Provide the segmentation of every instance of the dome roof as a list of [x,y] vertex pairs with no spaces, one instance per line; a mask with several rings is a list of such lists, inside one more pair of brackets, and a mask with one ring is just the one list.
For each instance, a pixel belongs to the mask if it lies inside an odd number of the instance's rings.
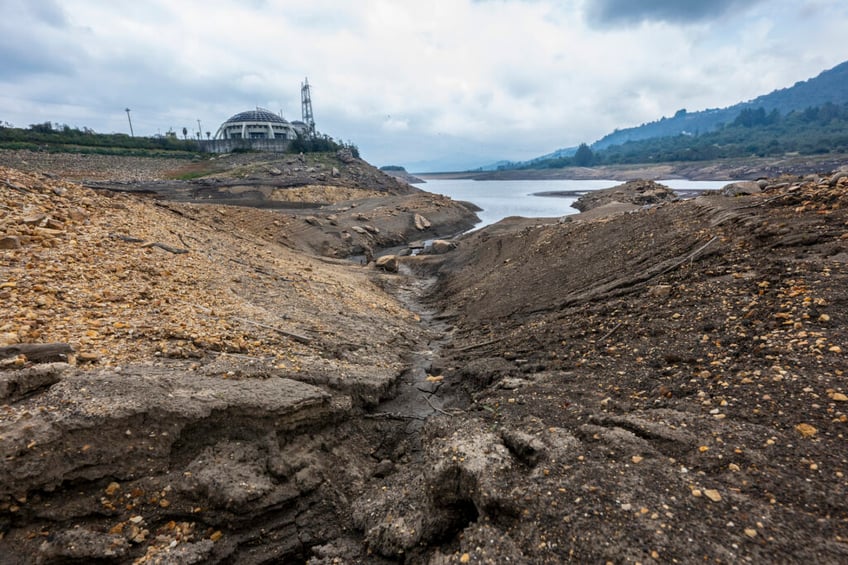
[[278,115],[265,109],[257,108],[256,110],[252,110],[239,113],[226,120],[225,124],[230,123],[251,122],[274,123],[287,124],[288,122]]

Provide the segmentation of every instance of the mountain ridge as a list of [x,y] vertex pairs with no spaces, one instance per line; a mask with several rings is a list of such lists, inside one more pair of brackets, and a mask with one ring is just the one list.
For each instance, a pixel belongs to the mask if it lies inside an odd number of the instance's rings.
[[[716,130],[725,125],[733,122],[742,111],[762,108],[766,112],[777,112],[783,115],[796,111],[829,103],[838,104],[848,104],[848,61],[845,61],[809,79],[797,82],[791,86],[775,90],[767,94],[723,108],[710,108],[693,112],[683,109],[679,110],[671,117],[665,117],[633,127],[617,129],[588,145],[594,151],[602,150],[609,147],[629,142],[681,135],[697,135]],[[514,164],[514,166],[526,166],[554,158],[573,155],[578,147],[559,148],[547,154]]]

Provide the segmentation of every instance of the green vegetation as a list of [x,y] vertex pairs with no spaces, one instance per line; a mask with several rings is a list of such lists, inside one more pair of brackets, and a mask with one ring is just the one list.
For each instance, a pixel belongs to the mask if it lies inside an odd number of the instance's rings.
[[583,166],[685,161],[700,161],[726,158],[780,156],[787,154],[816,155],[832,153],[848,153],[848,103],[841,105],[826,103],[820,106],[810,107],[782,115],[776,109],[768,112],[763,107],[743,109],[730,123],[715,130],[700,134],[691,133],[633,141],[594,150],[582,143],[574,155],[543,160],[508,168],[558,168],[570,166]]
[[197,155],[197,146],[195,142],[178,139],[174,136],[162,136],[154,138],[142,137],[133,137],[123,134],[99,134],[88,128],[73,128],[69,126],[45,122],[41,124],[34,124],[25,129],[12,127],[7,124],[0,126],[0,149],[27,149],[35,151],[88,153],[140,156],[162,156],[191,159]]
[[637,141],[655,138],[676,136],[681,134],[696,135],[718,130],[735,121],[741,112],[745,112],[750,117],[752,112],[761,112],[770,116],[787,116],[791,113],[801,111],[811,107],[823,107],[829,103],[838,106],[848,104],[848,62],[845,62],[811,79],[797,83],[790,87],[774,91],[750,101],[742,102],[726,108],[717,108],[694,112],[689,112],[685,109],[680,109],[671,117],[667,117],[635,127],[618,129],[595,142],[591,147],[596,151],[615,145],[622,145],[629,141]]
[[[133,156],[164,157],[191,159],[201,154],[197,140],[187,138],[187,130],[183,127],[183,139],[179,139],[173,131],[164,136],[148,137],[131,137],[125,134],[100,134],[88,128],[79,129],[75,127],[47,122],[31,125],[27,128],[16,128],[5,122],[0,122],[0,149],[82,153]],[[357,146],[350,142],[337,142],[327,135],[307,136],[299,135],[289,146],[287,153],[309,153],[334,152],[346,148],[354,157],[359,158],[359,151]],[[232,152],[250,152],[248,148],[237,148]]]
[[353,157],[360,158],[358,147],[351,142],[337,142],[331,137],[324,135],[307,136],[298,134],[297,138],[292,141],[286,153],[311,153],[334,152],[343,149],[348,149]]

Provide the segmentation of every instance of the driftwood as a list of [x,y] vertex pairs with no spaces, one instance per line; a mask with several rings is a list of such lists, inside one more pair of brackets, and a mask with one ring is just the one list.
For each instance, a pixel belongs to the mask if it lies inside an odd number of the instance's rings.
[[22,354],[30,361],[37,362],[66,361],[67,355],[75,352],[69,343],[23,343],[0,347],[0,359],[12,358]]
[[370,419],[385,419],[408,420],[426,420],[427,418],[421,416],[407,415],[397,413],[383,412],[378,413],[368,414],[363,414],[363,418]]
[[444,410],[433,405],[428,396],[422,395],[422,396],[430,407],[434,411],[450,417],[453,415],[449,413]]
[[26,188],[11,182],[7,180],[0,180],[4,184],[10,188],[26,194],[31,194],[31,191]]
[[283,277],[279,277],[276,275],[259,267],[253,266],[246,262],[233,258],[229,258],[229,261],[233,262],[237,264],[245,266],[252,269],[256,272],[260,274],[268,276],[280,280],[290,280]]
[[312,343],[312,339],[306,336],[286,331],[276,327],[260,323],[249,319],[234,317],[232,319],[242,322],[255,325],[267,329],[275,331],[300,343],[307,345]]
[[602,337],[598,340],[598,343],[606,341],[614,333],[622,326],[623,322],[620,322],[617,324],[608,332]]
[[147,248],[156,247],[174,254],[184,254],[189,253],[189,249],[176,248],[160,242],[145,242],[145,240],[130,236],[121,234],[110,234],[109,237],[130,243],[141,243],[140,248]]
[[186,217],[186,214],[183,212],[173,208],[164,203],[155,200],[154,205],[163,208],[177,215],[182,217]]
[[143,243],[145,240],[141,239],[121,234],[110,234],[109,237],[130,243]]
[[164,250],[173,254],[184,254],[189,253],[189,250],[180,248],[176,248],[159,242],[149,242],[141,245],[140,248],[149,248],[156,247]]

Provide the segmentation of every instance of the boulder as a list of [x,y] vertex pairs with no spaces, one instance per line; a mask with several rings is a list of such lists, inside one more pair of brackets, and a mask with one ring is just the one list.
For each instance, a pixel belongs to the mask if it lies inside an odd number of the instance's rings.
[[734,197],[742,195],[759,194],[762,190],[758,182],[754,181],[739,181],[741,182],[732,183],[725,186],[721,189],[721,193],[723,196]]
[[416,229],[422,231],[431,227],[431,222],[426,218],[420,214],[416,213],[414,216],[414,224]]
[[20,249],[21,247],[20,239],[16,236],[7,236],[0,238],[0,249],[9,250]]
[[376,267],[385,271],[394,273],[398,272],[398,259],[396,255],[385,255],[376,259],[375,264]]
[[431,253],[436,254],[444,254],[449,252],[456,248],[456,243],[451,241],[443,240],[434,240],[431,245],[430,248]]

